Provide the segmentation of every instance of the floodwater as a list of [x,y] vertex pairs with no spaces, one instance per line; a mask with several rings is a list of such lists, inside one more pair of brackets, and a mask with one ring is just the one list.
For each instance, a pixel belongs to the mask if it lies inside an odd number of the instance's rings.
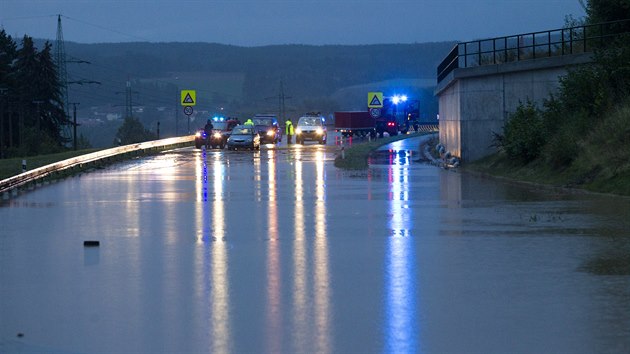
[[[417,142],[391,146],[377,154],[368,171],[346,172],[333,167],[336,147],[311,145],[277,149],[263,147],[260,152],[179,150],[117,164],[27,192],[0,204],[0,352],[182,352],[341,353],[394,352],[441,353],[445,352],[622,353],[630,352],[630,276],[626,274],[600,275],[589,270],[588,263],[630,250],[630,200],[582,194],[566,194],[512,185],[417,163]],[[100,247],[83,247],[84,240],[99,240]]]

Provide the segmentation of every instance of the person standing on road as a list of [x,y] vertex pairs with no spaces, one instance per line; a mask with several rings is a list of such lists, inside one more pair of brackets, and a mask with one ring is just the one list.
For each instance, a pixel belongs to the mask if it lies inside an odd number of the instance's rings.
[[204,126],[205,138],[205,143],[206,147],[209,147],[210,137],[212,133],[213,128],[214,129],[211,119],[208,119],[206,125]]
[[290,119],[285,122],[285,131],[287,138],[287,144],[292,144],[292,137],[294,134],[294,128]]
[[254,123],[251,118],[249,118],[245,121],[244,125],[246,125],[253,126],[254,124]]
[[213,125],[211,119],[208,119],[206,125],[204,126],[204,130],[208,136],[210,135],[213,129]]

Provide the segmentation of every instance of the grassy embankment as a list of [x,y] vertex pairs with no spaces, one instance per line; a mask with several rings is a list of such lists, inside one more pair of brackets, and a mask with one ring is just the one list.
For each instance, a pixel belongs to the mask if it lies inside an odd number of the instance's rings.
[[4,159],[0,159],[0,181],[18,174],[22,173],[22,160],[26,160],[27,164],[27,170],[31,170],[40,167],[63,160],[97,151],[99,149],[83,149],[85,150],[70,151],[59,153],[18,158]]
[[600,123],[596,125],[587,137],[574,137],[579,140],[579,149],[575,159],[570,165],[559,168],[555,168],[543,158],[536,159],[526,164],[511,159],[503,152],[493,155],[467,165],[467,169],[490,175],[498,176],[510,179],[560,187],[578,188],[588,191],[630,196],[630,102],[619,106],[610,113],[605,115]]
[[412,133],[414,134],[400,135],[390,137],[382,138],[355,144],[344,150],[345,158],[342,159],[341,153],[339,153],[334,162],[335,167],[350,170],[357,170],[366,169],[368,166],[368,158],[370,153],[379,147],[396,141],[408,138],[417,137],[428,133]]

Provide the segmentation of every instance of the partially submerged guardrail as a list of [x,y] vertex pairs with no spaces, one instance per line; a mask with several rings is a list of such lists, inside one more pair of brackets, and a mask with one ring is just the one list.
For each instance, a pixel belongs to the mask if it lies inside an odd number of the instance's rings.
[[127,145],[108,149],[95,152],[75,157],[37,168],[0,181],[0,193],[8,192],[12,190],[44,178],[54,173],[91,163],[135,152],[143,151],[160,150],[189,146],[193,142],[195,137],[193,136],[178,137],[152,141]]

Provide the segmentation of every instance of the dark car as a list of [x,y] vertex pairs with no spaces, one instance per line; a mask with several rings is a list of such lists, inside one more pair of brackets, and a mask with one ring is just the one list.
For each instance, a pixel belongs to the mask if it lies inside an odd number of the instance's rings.
[[207,147],[220,148],[224,148],[232,129],[238,124],[238,120],[230,119],[226,120],[220,119],[215,119],[211,122],[213,127],[209,135],[204,128],[197,130],[195,137],[195,147],[198,149],[205,145]]
[[213,122],[213,129],[211,134],[208,138],[208,146],[215,148],[219,148],[223,149],[225,147],[228,138],[231,133],[232,129],[238,124],[236,120],[218,120]]
[[325,144],[327,140],[327,130],[325,124],[325,120],[322,116],[316,115],[318,116],[304,116],[299,118],[295,131],[296,139],[297,144],[303,144],[305,140],[316,141],[321,144]]
[[272,143],[274,144],[282,140],[281,131],[276,116],[272,115],[265,115],[259,114],[252,118],[255,127],[261,138],[261,143]]
[[237,125],[232,131],[230,135],[227,140],[227,148],[236,150],[240,148],[255,149],[260,149],[260,136],[254,127],[250,125]]

